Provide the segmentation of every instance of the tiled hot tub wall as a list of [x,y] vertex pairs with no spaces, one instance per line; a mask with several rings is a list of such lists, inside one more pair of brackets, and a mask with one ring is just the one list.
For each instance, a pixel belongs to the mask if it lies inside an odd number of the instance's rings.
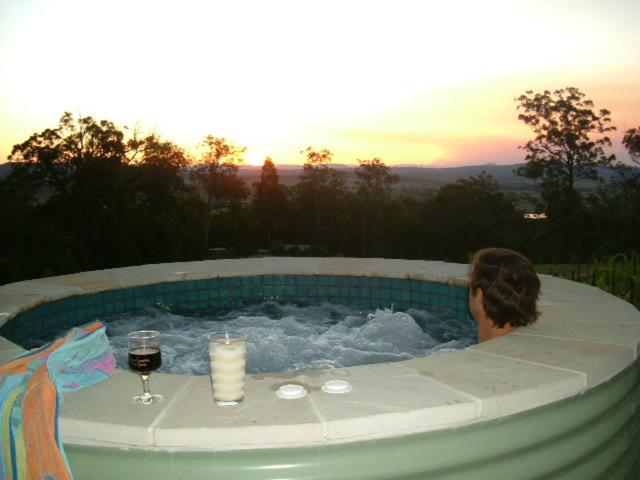
[[430,306],[443,306],[455,311],[457,318],[471,320],[468,310],[467,289],[459,286],[409,279],[337,275],[261,275],[257,276],[218,278],[176,281],[105,291],[97,293],[73,296],[37,306],[20,314],[0,329],[0,335],[16,343],[28,348],[30,338],[49,336],[66,329],[108,315],[138,310],[147,306],[161,304],[191,311],[228,308],[242,304],[266,301],[291,302],[304,305],[327,302],[371,309],[392,307],[396,309],[419,308]]

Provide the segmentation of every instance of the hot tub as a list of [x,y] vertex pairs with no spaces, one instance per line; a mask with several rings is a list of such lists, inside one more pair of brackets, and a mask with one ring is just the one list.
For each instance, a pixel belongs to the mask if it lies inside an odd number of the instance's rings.
[[[541,319],[535,325],[469,348],[396,363],[370,365],[326,371],[248,375],[245,403],[237,407],[218,407],[213,402],[208,378],[154,373],[151,390],[164,394],[165,402],[148,407],[136,407],[130,397],[141,388],[137,374],[120,370],[108,381],[66,396],[61,409],[60,428],[75,479],[185,478],[266,479],[276,478],[333,479],[452,478],[638,478],[640,437],[640,370],[637,358],[640,341],[640,313],[633,306],[595,288],[542,275]],[[101,314],[131,310],[153,302],[206,304],[254,300],[258,298],[323,300],[373,307],[394,304],[398,308],[435,303],[448,305],[465,316],[467,265],[401,260],[335,258],[262,258],[154,265],[90,272],[10,284],[0,287],[0,320],[3,334],[12,338],[33,330],[57,328],[98,318]],[[289,383],[303,384],[311,393],[303,399],[285,400],[274,395],[279,386]],[[354,388],[349,394],[326,394],[319,389],[328,379],[347,379]],[[5,361],[23,350],[5,338],[0,340],[0,361]]]

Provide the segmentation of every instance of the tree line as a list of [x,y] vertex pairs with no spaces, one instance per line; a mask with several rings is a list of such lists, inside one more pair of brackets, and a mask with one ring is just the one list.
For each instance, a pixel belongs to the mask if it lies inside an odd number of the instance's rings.
[[[536,209],[549,215],[545,221],[525,220],[516,197],[504,193],[496,180],[486,173],[456,181],[428,194],[408,194],[393,188],[399,180],[381,159],[357,160],[354,185],[348,186],[344,172],[332,167],[332,151],[310,147],[302,151],[304,166],[297,183],[290,188],[282,184],[272,158],[265,158],[259,181],[249,185],[237,174],[245,149],[213,134],[203,138],[200,154],[194,158],[169,140],[120,127],[109,121],[64,114],[57,126],[34,134],[11,150],[12,172],[0,182],[0,283],[65,273],[149,263],[209,259],[212,247],[224,247],[230,256],[244,256],[267,252],[277,255],[353,256],[443,260],[465,262],[476,249],[489,246],[517,248],[538,263],[586,261],[593,257],[637,250],[640,238],[640,176],[637,168],[622,165],[604,149],[612,145],[607,133],[614,129],[608,110],[599,110],[577,89],[571,87],[550,92],[528,92],[516,99],[520,120],[531,126],[535,137],[521,147],[526,153],[526,164],[516,173],[537,180]],[[575,189],[576,179],[598,179],[598,167],[613,168],[615,175],[586,196]],[[640,127],[625,132],[623,143],[634,162],[640,163]]]

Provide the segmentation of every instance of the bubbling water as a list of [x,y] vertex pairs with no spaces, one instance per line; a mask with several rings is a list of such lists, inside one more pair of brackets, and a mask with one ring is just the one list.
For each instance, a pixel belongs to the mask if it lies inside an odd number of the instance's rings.
[[281,305],[271,302],[246,306],[223,313],[178,313],[162,307],[149,308],[141,312],[114,316],[109,319],[107,331],[120,368],[127,368],[127,333],[136,330],[157,330],[161,332],[162,362],[161,372],[188,375],[209,375],[208,336],[211,332],[232,331],[247,335],[247,373],[302,371],[344,367],[366,364],[399,361],[427,355],[434,352],[461,349],[476,342],[476,329],[473,322],[458,320],[452,310],[439,306],[426,310],[411,309],[405,312],[394,312],[388,309],[379,309],[371,313],[354,307],[326,303],[303,307],[290,304]]

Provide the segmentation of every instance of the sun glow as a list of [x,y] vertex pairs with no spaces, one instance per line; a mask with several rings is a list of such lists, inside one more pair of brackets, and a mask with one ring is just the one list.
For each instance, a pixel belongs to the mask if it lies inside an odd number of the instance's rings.
[[[452,2],[392,1],[370,2],[228,1],[210,2],[126,1],[100,2],[36,0],[3,4],[0,19],[0,100],[4,106],[0,121],[0,162],[12,147],[35,131],[54,126],[64,111],[115,121],[118,125],[139,125],[192,150],[208,133],[247,147],[246,163],[261,164],[268,155],[277,163],[301,163],[300,150],[309,145],[333,150],[336,162],[351,163],[364,158],[380,157],[388,163],[474,162],[485,159],[472,155],[477,146],[495,145],[497,158],[521,161],[521,155],[511,140],[529,135],[518,123],[513,99],[526,90],[578,86],[599,106],[608,107],[615,100],[614,120],[635,124],[640,97],[640,55],[633,51],[639,35],[633,19],[640,15],[638,3],[622,0],[612,9],[595,2],[510,1],[502,0]],[[624,88],[609,88],[616,80],[625,79]]]

